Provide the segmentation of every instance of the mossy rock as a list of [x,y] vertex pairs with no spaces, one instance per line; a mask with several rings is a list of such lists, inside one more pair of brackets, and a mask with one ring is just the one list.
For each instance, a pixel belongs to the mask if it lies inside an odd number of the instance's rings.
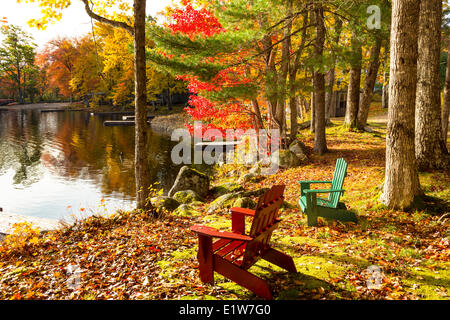
[[180,204],[178,201],[172,198],[165,196],[159,196],[157,197],[151,198],[151,201],[152,205],[159,209],[163,209],[168,211],[171,212],[175,210]]
[[307,163],[309,160],[307,154],[307,149],[304,143],[298,140],[294,141],[289,145],[289,150],[295,154],[299,160],[303,163]]
[[242,191],[245,189],[239,184],[234,182],[229,182],[214,187],[210,190],[210,194],[215,198],[216,198],[228,193],[232,193]]
[[301,163],[300,159],[297,157],[295,153],[290,150],[279,150],[278,154],[279,156],[279,167],[284,169],[296,167],[300,165]]
[[253,182],[257,182],[259,180],[260,176],[261,175],[254,173],[250,172],[241,176],[238,181],[240,183]]
[[219,197],[209,204],[208,208],[206,212],[211,213],[220,209],[229,208],[230,208],[234,205],[235,199],[239,197],[239,194],[235,193],[229,193]]
[[195,208],[198,207],[202,206],[206,203],[199,201],[194,201],[190,203],[189,204],[189,205]]
[[172,212],[174,213],[172,214],[179,216],[199,216],[200,214],[200,212],[196,210],[191,206],[187,204],[182,204]]
[[243,198],[238,198],[234,201],[233,206],[234,207],[246,208],[251,209],[255,209],[256,207],[256,202],[251,199],[252,198],[246,197],[241,197]]
[[209,188],[210,183],[210,179],[207,175],[187,166],[183,166],[180,170],[174,183],[168,194],[171,198],[177,191],[192,190],[196,192],[199,196],[203,197],[207,195]]
[[186,204],[191,203],[195,201],[200,201],[200,202],[204,201],[203,198],[198,195],[195,191],[191,190],[183,190],[185,191],[180,191],[176,192],[173,196],[173,199],[177,200],[179,203]]

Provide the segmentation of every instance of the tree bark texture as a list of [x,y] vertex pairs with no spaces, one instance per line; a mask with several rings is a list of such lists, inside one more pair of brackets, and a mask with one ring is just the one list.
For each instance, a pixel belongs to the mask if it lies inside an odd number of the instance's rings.
[[361,69],[362,50],[360,41],[357,39],[355,34],[353,32],[351,41],[352,45],[352,58],[350,71],[349,76],[349,82],[348,89],[346,110],[345,119],[344,125],[350,128],[354,128],[356,127],[360,98]]
[[447,43],[448,51],[447,49],[448,55],[447,60],[446,75],[444,89],[444,94],[442,112],[442,133],[445,146],[446,144],[447,146],[448,127],[448,123],[450,104],[450,39],[448,39],[448,45]]
[[418,49],[419,53],[417,65],[417,79],[415,129],[415,152],[419,170],[426,170],[436,168],[444,168],[447,164],[447,149],[442,138],[441,111],[440,84],[440,59],[442,0],[428,0],[426,1],[421,1],[420,8],[418,43]]
[[[325,97],[325,107],[326,119],[329,119],[331,114],[331,108],[333,97],[333,89],[335,81],[335,68],[336,58],[333,53],[333,65],[330,70],[327,71],[325,75],[325,84],[326,88]],[[339,43],[340,36],[342,28],[342,24],[343,24],[341,19],[337,19],[335,28],[336,32],[336,35],[333,41],[336,45]]]
[[358,111],[357,116],[357,129],[363,130],[367,122],[370,106],[372,100],[373,92],[378,72],[380,61],[380,52],[382,43],[381,39],[377,38],[375,43],[370,52],[370,60],[366,77],[364,84],[363,92]]
[[136,118],[135,129],[135,175],[137,195],[137,208],[142,209],[147,206],[148,188],[150,184],[148,168],[148,150],[146,149],[147,131],[147,114],[146,79],[146,68],[145,45],[145,14],[146,0],[134,0],[134,50],[135,72],[135,114]]
[[[313,73],[314,99],[314,151],[319,154],[327,153],[327,148],[325,126],[326,122],[325,115],[325,77],[320,68],[316,68]],[[316,39],[314,45],[314,55],[317,60],[320,61],[323,55],[324,44],[326,31],[324,21],[324,11],[321,3],[316,3],[314,9],[316,28]]]
[[386,166],[384,187],[381,200],[388,208],[404,210],[414,206],[415,196],[420,194],[420,187],[414,149],[414,124],[416,86],[417,74],[418,36],[419,0],[393,0],[392,5],[392,16],[390,46],[390,74],[388,119],[386,141]]

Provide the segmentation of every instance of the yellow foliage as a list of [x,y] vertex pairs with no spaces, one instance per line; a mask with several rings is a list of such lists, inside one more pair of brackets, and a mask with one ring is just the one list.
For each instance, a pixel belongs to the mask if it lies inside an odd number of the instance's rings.
[[21,254],[21,255],[29,253],[33,246],[37,245],[41,243],[40,233],[38,228],[33,227],[31,223],[27,222],[22,223],[15,223],[12,228],[11,233],[7,235],[3,241],[0,246],[0,255],[7,254]]

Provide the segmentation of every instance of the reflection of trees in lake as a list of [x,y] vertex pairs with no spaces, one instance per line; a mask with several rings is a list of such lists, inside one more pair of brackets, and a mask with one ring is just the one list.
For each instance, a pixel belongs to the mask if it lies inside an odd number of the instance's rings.
[[[15,183],[33,182],[39,180],[44,166],[53,174],[72,180],[90,180],[99,186],[104,194],[119,192],[132,198],[135,196],[134,167],[134,127],[106,127],[102,125],[105,119],[82,112],[49,112],[43,113],[28,111],[21,113],[10,112],[0,115],[0,171],[13,167],[16,171]],[[149,131],[147,138],[150,152],[148,163],[152,181],[159,181],[161,186],[167,191],[175,179],[179,166],[174,166],[170,158],[171,147],[175,143]]]
[[[2,136],[0,147],[0,169],[2,172],[12,167],[16,171],[13,180],[14,184],[29,185],[39,180],[41,175],[39,168],[42,145],[42,139],[37,129],[36,125],[39,121],[35,113],[20,111],[10,113],[10,121],[7,121],[7,114],[2,113],[0,136]],[[9,139],[3,138],[9,130]]]

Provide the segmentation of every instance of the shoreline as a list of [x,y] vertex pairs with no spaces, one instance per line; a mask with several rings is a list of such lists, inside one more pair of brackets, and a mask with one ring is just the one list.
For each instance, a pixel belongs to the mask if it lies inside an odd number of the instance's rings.
[[[38,227],[42,233],[57,228],[59,225],[59,221],[54,219],[29,216],[4,212],[0,212],[0,242],[10,233],[9,230],[13,224],[17,223],[30,222],[34,227]],[[169,140],[174,129],[184,128],[184,124],[188,121],[188,116],[182,112],[165,115],[156,115],[149,125],[151,131],[169,138]],[[29,104],[9,106],[1,106],[0,110],[11,111],[29,110],[50,109],[66,109],[70,111],[70,103],[38,103],[36,104]],[[90,112],[91,110],[86,109],[85,112]]]
[[[188,121],[188,116],[182,111],[180,112],[174,113],[166,115],[161,115],[155,114],[155,118],[150,122],[150,127],[153,132],[169,137],[171,136],[173,130],[180,128],[185,128],[184,124]],[[43,103],[27,104],[7,106],[0,106],[0,111],[38,110],[53,109],[65,109],[71,112],[71,104],[68,102],[63,102],[59,103]],[[83,108],[85,112],[93,112],[93,110],[87,108]]]
[[33,227],[38,228],[41,233],[44,233],[48,231],[54,230],[60,226],[60,222],[54,219],[28,216],[17,214],[4,212],[0,212],[0,242],[5,238],[5,236],[11,233],[10,231],[15,223],[31,223]]

